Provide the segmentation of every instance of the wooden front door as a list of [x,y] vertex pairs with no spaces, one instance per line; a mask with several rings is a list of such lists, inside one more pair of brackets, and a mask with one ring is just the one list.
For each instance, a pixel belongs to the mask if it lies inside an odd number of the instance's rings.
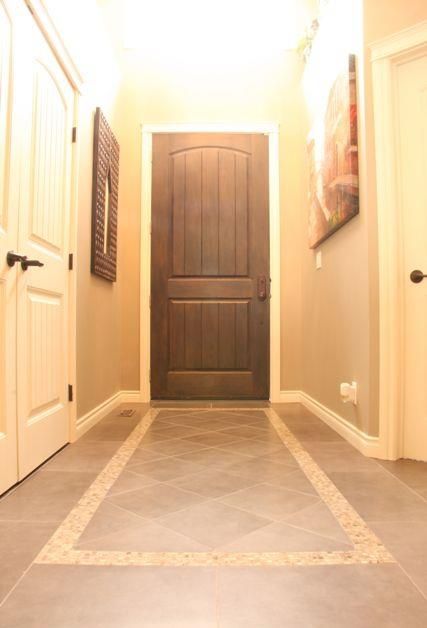
[[263,135],[235,134],[179,134],[153,135],[151,335],[151,393],[153,399],[242,398],[267,399],[269,395],[269,253],[268,138]]

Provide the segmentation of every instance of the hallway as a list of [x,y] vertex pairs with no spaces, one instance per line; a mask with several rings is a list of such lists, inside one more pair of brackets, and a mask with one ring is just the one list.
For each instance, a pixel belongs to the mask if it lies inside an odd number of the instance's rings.
[[122,406],[102,420],[74,445],[68,446],[0,501],[0,561],[3,567],[0,576],[0,626],[61,628],[107,626],[232,627],[332,626],[424,626],[427,609],[427,559],[425,543],[427,464],[405,461],[385,463],[366,458],[299,404],[274,405],[246,404],[236,408],[218,402],[175,406],[166,402],[150,409],[148,405],[125,405],[135,413],[130,417],[119,417]]

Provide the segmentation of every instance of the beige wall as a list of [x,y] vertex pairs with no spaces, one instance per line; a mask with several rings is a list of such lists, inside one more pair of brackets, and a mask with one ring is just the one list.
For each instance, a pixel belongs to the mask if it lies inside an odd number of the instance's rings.
[[91,200],[92,186],[93,120],[95,108],[100,105],[108,119],[112,119],[119,83],[119,73],[112,46],[103,23],[101,11],[94,0],[43,0],[84,79],[83,92],[79,100],[78,150],[79,154],[78,184],[77,247],[75,258],[77,282],[77,416],[80,417],[104,401],[120,389],[120,338],[118,286],[90,274]]
[[[139,390],[139,257],[141,141],[140,143],[140,123],[203,122],[254,122],[271,121],[280,123],[280,174],[282,229],[282,354],[283,362],[281,381],[282,389],[299,389],[301,385],[301,322],[300,299],[301,284],[300,259],[302,184],[304,149],[302,121],[303,101],[300,82],[302,66],[295,52],[280,52],[261,58],[228,60],[199,63],[197,53],[188,59],[176,58],[172,50],[162,58],[144,56],[134,51],[121,51],[121,68],[123,79],[116,112],[115,125],[121,146],[122,166],[121,171],[119,256],[122,341],[121,347],[122,389]],[[112,0],[105,4],[106,15],[116,36],[116,49],[120,50],[120,4]]]
[[[336,29],[343,29],[348,40],[349,50],[358,54],[358,69],[359,133],[361,202],[360,215],[320,246],[323,256],[323,269],[316,272],[313,253],[304,248],[302,259],[302,319],[303,323],[302,346],[303,363],[302,378],[302,389],[321,403],[371,435],[378,435],[378,276],[374,131],[372,105],[372,93],[369,45],[372,41],[406,28],[427,17],[427,3],[423,0],[363,0],[363,7],[351,0],[337,0],[341,3],[348,2],[347,19],[336,25]],[[339,391],[339,382],[357,380],[359,387],[359,404],[357,408],[341,402]],[[312,55],[327,59],[334,37],[321,45],[317,42]],[[357,33],[357,24],[359,20],[363,28]],[[330,9],[334,17],[334,4],[331,0]],[[307,122],[307,131],[310,126],[310,116]]]

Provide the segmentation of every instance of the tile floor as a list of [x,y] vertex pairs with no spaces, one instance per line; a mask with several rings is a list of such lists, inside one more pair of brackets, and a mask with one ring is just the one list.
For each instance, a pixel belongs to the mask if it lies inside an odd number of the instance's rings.
[[133,418],[119,418],[117,409],[75,444],[65,449],[0,501],[0,626],[25,628],[118,627],[300,627],[424,627],[427,622],[427,464],[402,461],[391,463],[367,459],[300,405],[274,406],[272,410],[251,403],[236,410],[229,404],[192,404],[184,408],[168,402],[148,412],[148,406],[136,406]]

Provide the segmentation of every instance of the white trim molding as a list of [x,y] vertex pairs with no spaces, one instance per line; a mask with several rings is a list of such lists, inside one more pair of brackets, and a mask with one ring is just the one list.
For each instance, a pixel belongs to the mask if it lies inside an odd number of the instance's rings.
[[379,458],[383,458],[380,443],[378,437],[368,435],[343,417],[325,406],[303,391],[282,391],[280,397],[282,403],[300,403],[306,407],[309,411],[339,434],[365,456]]
[[270,302],[270,401],[280,402],[280,252],[280,198],[279,175],[279,124],[268,122],[263,123],[244,124],[234,123],[167,124],[145,124],[141,125],[142,133],[141,216],[140,258],[141,262],[140,281],[140,338],[145,340],[140,345],[140,379],[141,401],[150,402],[150,296],[151,274],[151,223],[152,139],[153,134],[166,133],[232,133],[263,134],[269,137],[269,212],[271,297]]
[[75,432],[70,442],[74,442],[84,435],[87,431],[93,427],[100,421],[122,404],[129,403],[140,403],[141,396],[140,391],[118,391],[110,397],[88,412],[77,420]]
[[376,155],[377,204],[378,228],[379,283],[379,440],[382,457],[389,459],[396,459],[402,456],[403,398],[403,326],[404,322],[403,311],[402,241],[401,212],[399,190],[396,115],[396,70],[399,64],[424,53],[427,48],[427,20],[371,45]]

